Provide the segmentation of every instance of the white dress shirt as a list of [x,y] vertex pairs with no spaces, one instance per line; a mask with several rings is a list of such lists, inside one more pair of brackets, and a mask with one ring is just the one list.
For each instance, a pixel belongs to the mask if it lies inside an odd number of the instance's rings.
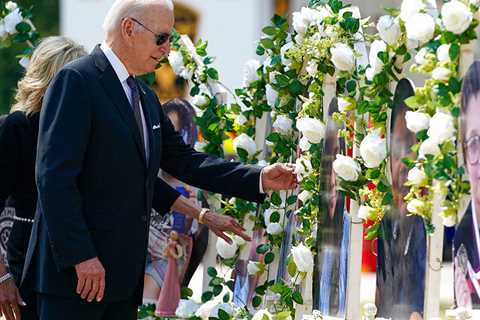
[[[112,66],[123,88],[128,100],[130,104],[132,103],[131,90],[127,83],[127,80],[130,75],[127,70],[125,66],[118,57],[108,45],[103,41],[100,47],[101,49]],[[149,136],[141,101],[139,101],[140,105],[140,111],[143,130],[144,142],[145,152],[147,163],[149,159]]]

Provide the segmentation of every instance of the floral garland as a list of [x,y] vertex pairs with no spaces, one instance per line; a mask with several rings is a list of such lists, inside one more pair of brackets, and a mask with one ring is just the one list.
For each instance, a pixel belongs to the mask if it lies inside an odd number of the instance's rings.
[[32,15],[31,10],[19,7],[17,3],[9,0],[5,5],[4,9],[0,10],[0,48],[8,48],[14,43],[26,43],[28,47],[22,54],[17,57],[20,58],[19,63],[25,68],[28,66],[30,57],[33,51],[34,43],[38,40],[39,36],[31,20]]
[[404,21],[408,38],[420,42],[419,50],[415,57],[415,64],[411,70],[428,76],[424,86],[415,90],[415,95],[406,101],[412,111],[407,112],[406,121],[408,129],[415,133],[418,141],[411,149],[417,154],[416,159],[403,159],[404,163],[410,168],[407,185],[411,188],[404,200],[408,201],[407,209],[410,213],[421,216],[425,221],[428,232],[433,232],[432,217],[432,200],[435,193],[440,194],[443,198],[440,215],[445,226],[456,225],[460,199],[469,192],[469,185],[464,179],[464,170],[458,157],[457,150],[460,109],[461,74],[459,72],[461,45],[465,45],[477,38],[475,29],[480,22],[475,16],[479,8],[478,2],[452,0],[442,6],[440,19],[436,19],[424,12],[422,6],[410,7],[410,16],[404,15]]

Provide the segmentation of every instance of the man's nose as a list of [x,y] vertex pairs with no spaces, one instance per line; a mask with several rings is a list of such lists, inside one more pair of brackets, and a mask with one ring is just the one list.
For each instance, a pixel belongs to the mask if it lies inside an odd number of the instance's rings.
[[165,43],[161,45],[159,49],[162,55],[168,55],[170,51],[171,48],[170,41],[169,41],[165,42]]

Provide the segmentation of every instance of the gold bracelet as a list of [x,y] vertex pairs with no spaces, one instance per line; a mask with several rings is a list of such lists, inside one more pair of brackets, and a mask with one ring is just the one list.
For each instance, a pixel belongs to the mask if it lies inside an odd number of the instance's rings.
[[198,221],[200,224],[204,224],[204,218],[205,214],[209,212],[210,210],[207,208],[203,208],[200,212],[199,214]]

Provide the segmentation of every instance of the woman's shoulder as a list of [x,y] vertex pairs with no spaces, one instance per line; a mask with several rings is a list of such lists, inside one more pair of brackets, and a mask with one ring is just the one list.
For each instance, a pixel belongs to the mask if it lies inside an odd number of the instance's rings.
[[3,126],[11,128],[20,128],[26,125],[28,125],[28,121],[27,117],[25,113],[21,111],[15,111],[11,113],[10,113],[5,119],[2,125],[3,128]]

